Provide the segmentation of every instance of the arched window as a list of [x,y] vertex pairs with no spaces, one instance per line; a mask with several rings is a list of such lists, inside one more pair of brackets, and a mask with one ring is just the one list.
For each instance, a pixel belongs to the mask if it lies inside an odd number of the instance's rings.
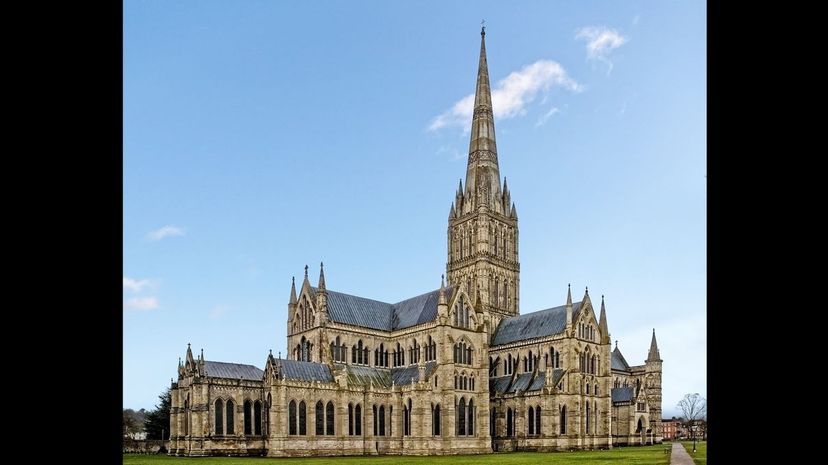
[[376,436],[378,435],[378,415],[377,406],[373,404],[372,408],[373,428],[373,435]]
[[534,435],[535,433],[535,415],[534,408],[530,406],[528,410],[528,420],[527,424],[528,428],[528,434],[530,435]]
[[394,419],[393,412],[393,406],[389,406],[389,410],[388,417],[389,415],[388,430],[388,434],[389,436],[393,436],[393,417]]
[[189,420],[190,422],[189,413],[189,401],[185,399],[184,406],[184,434],[186,437],[189,433]]
[[441,418],[440,405],[438,404],[432,407],[432,436],[441,436]]
[[264,407],[264,420],[263,431],[265,435],[269,434],[269,426],[270,410],[272,406],[272,398],[270,392],[267,397],[266,404]]
[[385,407],[380,405],[379,410],[379,435],[381,436],[385,436]]
[[362,431],[361,427],[362,423],[362,408],[360,403],[355,406],[355,435],[359,436],[362,435]]
[[590,394],[590,385],[588,382],[586,385],[586,394]]
[[299,402],[299,435],[307,435],[306,420],[306,405],[304,401]]
[[513,412],[511,408],[507,408],[507,419],[506,417],[507,423],[507,427],[506,436],[509,437],[513,437],[514,432],[513,427]]
[[598,396],[599,394],[599,387],[597,383],[594,387],[594,395]]
[[335,423],[334,421],[335,417],[333,404],[330,400],[326,405],[326,435],[335,435],[334,427]]
[[493,438],[495,437],[496,415],[496,408],[492,407],[490,410],[490,437]]
[[246,400],[243,405],[244,409],[244,435],[252,435],[252,403],[248,400]]
[[535,410],[535,434],[540,435],[541,433],[541,407],[537,406]]
[[354,411],[353,404],[349,403],[348,406],[348,434],[351,436],[355,435],[354,434]]
[[466,436],[466,403],[465,398],[461,397],[458,406],[457,410],[458,432],[458,436]]
[[[498,277],[495,277],[495,282],[494,289],[495,289],[493,302],[495,306],[499,306],[500,299],[499,296],[500,282]],[[497,244],[497,242],[494,243]]]
[[234,416],[234,412],[235,406],[233,400],[228,400],[226,404],[226,434],[230,435],[235,434]]
[[411,435],[411,418],[412,402],[410,398],[409,398],[406,406],[404,403],[403,415],[404,425],[404,435],[408,436]]
[[321,400],[316,403],[315,408],[315,435],[319,436],[324,435],[324,406]]
[[353,347],[352,345],[352,362],[350,363],[356,364],[357,362],[357,348],[355,344]]
[[262,435],[262,405],[261,401],[254,401],[254,435]]
[[565,405],[561,407],[560,412],[560,434],[567,434],[566,415],[566,407]]
[[586,434],[590,434],[590,405],[587,401],[586,406],[586,416],[585,414],[586,419],[585,423],[586,429]]
[[219,435],[224,435],[224,405],[222,400],[218,399],[215,403],[214,414],[215,412],[214,427],[214,434]]
[[476,413],[473,399],[470,399],[468,405],[468,412],[467,433],[470,437],[474,435]]
[[555,368],[560,368],[560,354],[557,350],[555,353]]

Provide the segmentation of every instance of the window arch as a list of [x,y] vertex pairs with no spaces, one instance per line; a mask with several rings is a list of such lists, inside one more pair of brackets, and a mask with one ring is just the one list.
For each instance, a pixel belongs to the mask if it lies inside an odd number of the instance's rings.
[[437,405],[432,404],[432,436],[441,436],[441,417],[440,404],[435,404]]
[[355,436],[362,436],[362,408],[360,403],[355,406]]
[[535,434],[540,435],[541,435],[541,406],[537,406],[535,410]]
[[530,406],[528,410],[528,420],[527,424],[528,428],[528,434],[530,435],[534,435],[535,433],[535,413],[534,408]]
[[407,404],[404,404],[403,409],[404,431],[404,435],[409,436],[411,435],[411,419],[412,401],[409,397]]
[[315,435],[319,436],[324,435],[324,406],[321,400],[315,404]]
[[454,345],[454,363],[461,364],[469,365],[473,364],[473,350],[471,346],[464,341],[460,341]]
[[226,434],[230,435],[235,434],[234,429],[234,410],[235,406],[233,401],[230,398],[226,403]]
[[513,437],[514,433],[513,426],[513,412],[511,408],[507,408],[507,427],[506,436],[509,437]]
[[306,405],[304,401],[299,402],[299,435],[307,435],[306,420]]
[[330,400],[326,405],[326,435],[334,435],[335,433],[334,429],[335,421],[334,422],[335,416],[333,403]]
[[385,408],[382,404],[379,408],[379,435],[381,436],[385,436]]
[[214,413],[215,417],[214,422],[214,434],[219,435],[224,435],[224,404],[222,400],[218,399],[215,403]]
[[566,413],[566,407],[565,405],[560,408],[560,434],[567,434]]
[[473,436],[475,430],[476,408],[474,404],[474,400],[470,399],[467,407],[468,411],[467,432],[468,436]]
[[256,400],[253,405],[254,435],[262,435],[262,404],[260,400]]
[[586,411],[586,416],[585,414],[586,419],[585,424],[586,429],[585,430],[586,434],[590,434],[590,406],[589,402],[586,402],[586,407],[585,405]]
[[466,436],[466,419],[467,421],[466,412],[466,402],[464,397],[461,397],[458,404],[457,413],[457,422],[458,426],[457,435],[460,436]]
[[244,433],[246,435],[252,435],[252,404],[250,400],[246,400],[243,405],[243,409],[244,419],[243,417]]
[[348,407],[348,432],[349,436],[353,436],[354,434],[354,411],[353,404],[349,402]]

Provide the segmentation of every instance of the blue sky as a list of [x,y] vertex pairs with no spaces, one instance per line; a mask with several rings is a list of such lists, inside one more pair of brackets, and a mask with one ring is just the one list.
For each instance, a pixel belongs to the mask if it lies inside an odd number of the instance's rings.
[[522,314],[563,304],[569,282],[578,301],[587,285],[594,300],[605,294],[610,332],[631,365],[643,363],[654,327],[664,361],[664,411],[669,417],[683,393],[706,393],[706,7],[703,1],[643,2],[419,2],[125,1],[124,6],[124,138],[123,307],[124,407],[152,408],[190,342],[209,359],[263,365],[269,349],[285,354],[287,307],[291,276],[301,280],[305,263],[315,284],[323,260],[328,288],[392,303],[437,288],[445,268],[447,215],[459,179],[465,175],[468,140],[467,96],[474,91],[482,18],[486,18],[489,71],[495,94],[494,107],[501,174],[506,176],[519,214]]

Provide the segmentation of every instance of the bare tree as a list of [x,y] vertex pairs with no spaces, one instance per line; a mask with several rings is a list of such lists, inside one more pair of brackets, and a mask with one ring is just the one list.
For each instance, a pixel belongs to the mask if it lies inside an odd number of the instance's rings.
[[692,432],[694,442],[693,449],[694,453],[696,450],[696,431],[700,422],[706,418],[706,399],[697,393],[686,394],[677,405],[682,410],[683,415],[687,422],[687,425]]

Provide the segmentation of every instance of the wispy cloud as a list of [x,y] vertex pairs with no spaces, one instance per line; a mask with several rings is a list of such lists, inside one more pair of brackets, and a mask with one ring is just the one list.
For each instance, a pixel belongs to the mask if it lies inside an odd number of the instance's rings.
[[158,229],[150,232],[147,236],[148,240],[157,241],[167,237],[180,236],[185,236],[185,229],[172,225],[166,225]]
[[555,107],[552,107],[552,108],[539,118],[535,125],[535,127],[539,127],[543,125],[554,115],[560,112],[559,108]]
[[159,308],[158,300],[154,297],[135,297],[130,299],[124,303],[124,308],[127,310],[142,311],[146,311],[153,310]]
[[131,278],[124,276],[123,279],[123,287],[124,291],[129,291],[134,293],[138,293],[152,285],[150,279],[142,279],[140,280]]
[[574,38],[586,41],[587,58],[590,60],[600,61],[608,65],[608,74],[613,70],[613,64],[609,57],[612,51],[618,48],[629,40],[614,29],[602,26],[591,26],[578,29]]
[[217,320],[222,318],[227,313],[228,309],[225,305],[216,305],[210,312],[208,317],[212,320]]
[[[495,117],[499,119],[506,119],[524,115],[527,107],[541,94],[545,96],[552,88],[559,87],[575,92],[582,90],[582,86],[572,79],[560,64],[551,60],[539,60],[509,74],[506,78],[499,81],[492,91],[492,104]],[[452,107],[434,118],[428,128],[431,132],[450,125],[463,126],[467,132],[470,127],[474,101],[474,94],[470,94],[457,101]]]

